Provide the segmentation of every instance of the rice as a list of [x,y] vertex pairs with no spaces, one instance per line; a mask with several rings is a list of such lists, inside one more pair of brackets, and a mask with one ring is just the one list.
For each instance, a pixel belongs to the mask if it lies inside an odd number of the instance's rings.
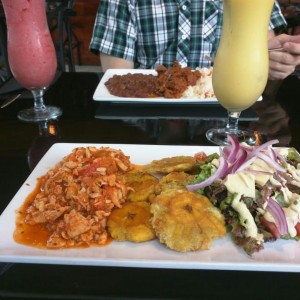
[[186,89],[181,98],[190,98],[188,99],[197,98],[204,99],[211,98],[215,98],[215,96],[212,85],[212,72],[213,68],[211,67],[209,68],[197,68],[197,70],[199,70],[201,74],[201,76],[198,80],[195,86],[190,86]]

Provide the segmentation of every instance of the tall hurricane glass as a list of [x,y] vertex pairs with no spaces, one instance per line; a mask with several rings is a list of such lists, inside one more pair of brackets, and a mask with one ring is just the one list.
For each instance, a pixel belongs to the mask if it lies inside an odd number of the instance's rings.
[[11,71],[16,80],[25,88],[31,91],[34,97],[34,107],[19,112],[18,116],[22,121],[37,122],[53,119],[59,117],[62,113],[60,108],[52,106],[45,106],[43,98],[44,91],[52,82],[55,76],[57,68],[57,58],[52,38],[49,29],[47,21],[45,0],[2,0],[2,4],[4,9],[6,19],[7,29],[8,58]]
[[225,145],[229,134],[237,136],[240,141],[245,141],[252,144],[255,139],[252,132],[239,129],[238,124],[239,117],[242,111],[248,108],[257,101],[265,88],[267,82],[269,65],[268,61],[268,27],[270,20],[271,12],[274,4],[274,0],[223,0],[223,24],[221,38],[214,62],[213,73],[213,88],[218,101],[228,112],[228,120],[226,128],[209,129],[206,134],[208,140],[218,145]]

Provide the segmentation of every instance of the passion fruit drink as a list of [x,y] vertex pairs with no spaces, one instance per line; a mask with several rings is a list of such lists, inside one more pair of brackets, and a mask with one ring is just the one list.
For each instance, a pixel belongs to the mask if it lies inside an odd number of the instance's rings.
[[228,110],[239,112],[251,106],[259,97],[262,93],[266,85],[268,77],[268,26],[272,9],[274,4],[274,0],[223,0],[224,9],[222,35],[216,57],[214,62],[213,77],[213,88],[216,96],[220,104]]
[[228,121],[225,128],[213,129],[208,130],[206,134],[208,140],[218,145],[224,145],[228,143],[228,134],[235,135],[240,142],[246,142],[249,144],[257,144],[257,134],[247,131],[238,130],[238,121],[241,112],[252,105],[261,95],[267,83],[269,63],[268,60],[268,27],[272,10],[274,4],[274,0],[223,0],[223,24],[221,38],[214,63],[212,78],[212,82],[215,95],[219,102],[228,112]]

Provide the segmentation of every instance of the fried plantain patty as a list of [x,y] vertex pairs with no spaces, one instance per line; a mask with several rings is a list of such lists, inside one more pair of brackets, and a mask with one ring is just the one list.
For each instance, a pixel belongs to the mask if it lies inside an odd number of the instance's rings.
[[156,237],[150,221],[151,216],[149,203],[145,202],[126,202],[122,208],[118,208],[114,209],[108,219],[107,224],[108,231],[112,238],[118,241],[129,241],[138,243],[148,241],[153,239]]
[[190,180],[195,177],[193,176],[195,175],[190,175],[184,172],[172,172],[162,177],[157,185],[156,184],[155,190],[155,194],[157,195],[167,190],[187,190],[186,186],[189,180]]
[[161,174],[165,174],[170,173],[175,171],[182,172],[180,171],[187,172],[194,171],[196,167],[196,161],[194,157],[190,156],[177,156],[173,157],[169,157],[158,160],[153,160],[152,162],[145,166],[144,171],[151,174],[155,174],[156,173]]
[[156,177],[150,174],[137,170],[133,170],[125,174],[125,180],[128,186],[132,188],[132,190],[128,191],[127,196],[127,200],[132,202],[143,201],[148,201],[152,199],[155,195],[154,193],[155,191],[155,187],[159,181]]
[[199,195],[195,193],[183,190],[166,190],[156,197],[151,205],[151,212],[153,215],[151,222],[157,236],[161,242],[171,249],[182,252],[204,249],[209,249],[213,240],[226,235],[224,217],[217,208],[213,206],[207,197]]

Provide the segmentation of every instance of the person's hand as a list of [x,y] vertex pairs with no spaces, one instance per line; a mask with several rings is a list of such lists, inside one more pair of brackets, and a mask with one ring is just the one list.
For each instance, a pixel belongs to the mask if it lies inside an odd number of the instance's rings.
[[282,34],[269,39],[268,45],[268,49],[279,48],[283,47],[281,51],[273,51],[269,52],[269,79],[273,80],[278,79],[283,79],[293,73],[296,67],[300,65],[300,35],[294,36],[289,35],[285,34]]

